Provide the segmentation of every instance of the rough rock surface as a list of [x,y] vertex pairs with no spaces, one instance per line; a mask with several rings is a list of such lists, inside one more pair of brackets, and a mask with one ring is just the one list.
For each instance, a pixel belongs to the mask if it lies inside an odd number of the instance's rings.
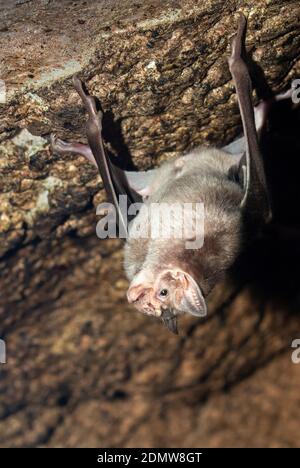
[[300,75],[299,47],[300,43],[299,6],[298,1],[175,1],[141,0],[80,1],[0,1],[2,17],[0,29],[0,78],[6,83],[6,103],[0,105],[0,335],[7,342],[7,364],[0,366],[0,435],[2,446],[294,446],[298,444],[300,367],[291,363],[291,341],[300,335],[299,301],[299,246],[262,241],[248,253],[232,276],[217,288],[210,300],[210,315],[205,321],[183,320],[181,337],[173,337],[157,322],[136,314],[125,302],[126,283],[122,269],[121,245],[119,241],[100,242],[95,235],[95,207],[104,197],[101,182],[94,169],[79,156],[70,156],[60,159],[49,152],[48,137],[52,131],[63,138],[84,141],[84,112],[71,84],[71,76],[76,72],[85,80],[90,91],[99,97],[105,112],[104,132],[112,151],[141,168],[150,167],[198,144],[225,143],[240,131],[240,125],[234,92],[226,62],[230,37],[235,30],[234,14],[240,9],[249,14],[247,49],[263,68],[270,86],[276,91],[285,89],[292,78]]

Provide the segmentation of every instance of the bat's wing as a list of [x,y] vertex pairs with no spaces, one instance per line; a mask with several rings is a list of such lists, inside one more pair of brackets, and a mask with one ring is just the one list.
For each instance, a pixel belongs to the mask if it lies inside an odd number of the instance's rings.
[[117,216],[120,233],[122,233],[122,237],[126,237],[127,233],[127,214],[120,209],[119,202],[119,196],[124,194],[127,198],[127,207],[132,203],[142,202],[142,197],[134,187],[134,186],[142,188],[147,183],[145,173],[130,172],[126,173],[114,164],[106,153],[103,142],[102,135],[102,111],[97,111],[95,98],[87,94],[83,87],[82,82],[75,76],[73,82],[75,88],[82,100],[88,114],[88,119],[86,125],[86,132],[88,141],[92,154],[89,159],[96,163],[102,179],[109,201],[113,203],[117,211]]
[[234,156],[236,161],[240,161],[240,160],[243,156],[245,152],[245,139],[242,135],[242,137],[239,137],[227,145],[221,148],[224,150],[224,151]]
[[245,151],[244,155],[240,158],[239,169],[239,173],[245,172],[244,185],[245,191],[241,206],[245,213],[249,214],[255,218],[265,222],[271,221],[272,213],[270,199],[266,179],[264,165],[261,153],[259,147],[258,137],[255,124],[254,112],[252,100],[252,88],[251,81],[247,67],[242,57],[244,44],[244,38],[246,26],[246,19],[244,15],[240,14],[237,34],[233,38],[231,50],[231,55],[229,59],[229,66],[236,90],[243,127]]

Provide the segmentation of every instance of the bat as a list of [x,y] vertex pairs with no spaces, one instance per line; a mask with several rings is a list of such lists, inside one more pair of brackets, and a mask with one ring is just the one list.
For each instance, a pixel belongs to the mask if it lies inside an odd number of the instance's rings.
[[[243,127],[243,136],[222,149],[201,147],[165,163],[159,168],[147,171],[130,172],[121,170],[114,159],[107,154],[102,137],[102,112],[97,109],[95,98],[89,95],[81,81],[75,76],[73,82],[88,115],[86,127],[88,146],[77,143],[67,143],[51,135],[52,150],[60,154],[71,152],[82,154],[99,169],[108,198],[116,208],[119,232],[125,233],[124,266],[130,284],[126,298],[140,312],[160,318],[171,332],[177,333],[177,317],[185,313],[200,317],[207,315],[206,297],[235,261],[249,240],[272,220],[272,202],[266,176],[264,162],[260,149],[260,139],[265,127],[269,104],[263,101],[254,108],[252,101],[252,84],[244,57],[245,49],[246,17],[240,13],[237,32],[231,42],[231,54],[228,60],[230,72],[234,83]],[[150,226],[153,220],[152,207],[169,207],[175,204],[180,207],[192,205],[189,222],[181,237],[168,236],[164,231],[157,237],[149,236]],[[136,215],[134,211],[129,223],[126,214],[120,208],[118,201],[120,195],[126,196],[128,212],[137,203],[140,207]],[[183,219],[169,215],[168,221],[172,232],[177,230]],[[196,204],[203,206],[203,224],[197,224]],[[187,248],[187,243],[202,237],[204,241],[198,248]],[[276,100],[288,98],[290,94],[286,93],[272,98]],[[147,235],[137,236],[142,227]],[[159,219],[158,228],[163,223]]]

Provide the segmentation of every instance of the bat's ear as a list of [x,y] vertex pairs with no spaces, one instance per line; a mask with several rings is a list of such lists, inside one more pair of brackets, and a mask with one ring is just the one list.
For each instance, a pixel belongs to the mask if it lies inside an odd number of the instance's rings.
[[177,277],[181,282],[183,294],[180,303],[180,309],[185,312],[195,316],[207,316],[207,308],[205,300],[202,292],[199,286],[196,282],[191,275],[185,272],[179,272]]

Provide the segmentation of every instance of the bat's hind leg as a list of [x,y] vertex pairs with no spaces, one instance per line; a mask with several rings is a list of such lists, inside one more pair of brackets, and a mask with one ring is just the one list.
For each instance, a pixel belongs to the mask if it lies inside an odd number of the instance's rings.
[[51,134],[50,139],[50,143],[52,151],[57,154],[62,155],[69,153],[73,153],[83,155],[86,159],[97,167],[95,159],[91,150],[89,146],[81,143],[66,142],[58,138],[53,134]]
[[240,161],[239,174],[242,168],[245,174],[244,181],[244,196],[240,206],[255,222],[259,221],[264,223],[270,221],[272,215],[269,194],[266,179],[263,160],[260,150],[257,130],[255,124],[253,103],[252,102],[252,85],[250,75],[244,58],[245,54],[245,45],[246,19],[244,15],[240,13],[237,32],[233,38],[231,45],[231,54],[228,60],[229,64],[229,68],[235,85],[242,123],[245,142],[245,154]]
[[[80,80],[75,75],[73,78],[73,84],[82,101],[83,104],[88,114],[88,121],[86,127],[89,145],[84,145],[80,143],[65,142],[54,135],[51,135],[50,140],[52,150],[56,153],[62,155],[69,152],[83,155],[93,164],[98,168],[99,164],[97,164],[94,154],[95,152],[100,154],[100,159],[105,159],[105,152],[102,139],[102,112],[96,109],[96,103],[94,98],[86,93]],[[93,151],[91,148],[92,145]]]

